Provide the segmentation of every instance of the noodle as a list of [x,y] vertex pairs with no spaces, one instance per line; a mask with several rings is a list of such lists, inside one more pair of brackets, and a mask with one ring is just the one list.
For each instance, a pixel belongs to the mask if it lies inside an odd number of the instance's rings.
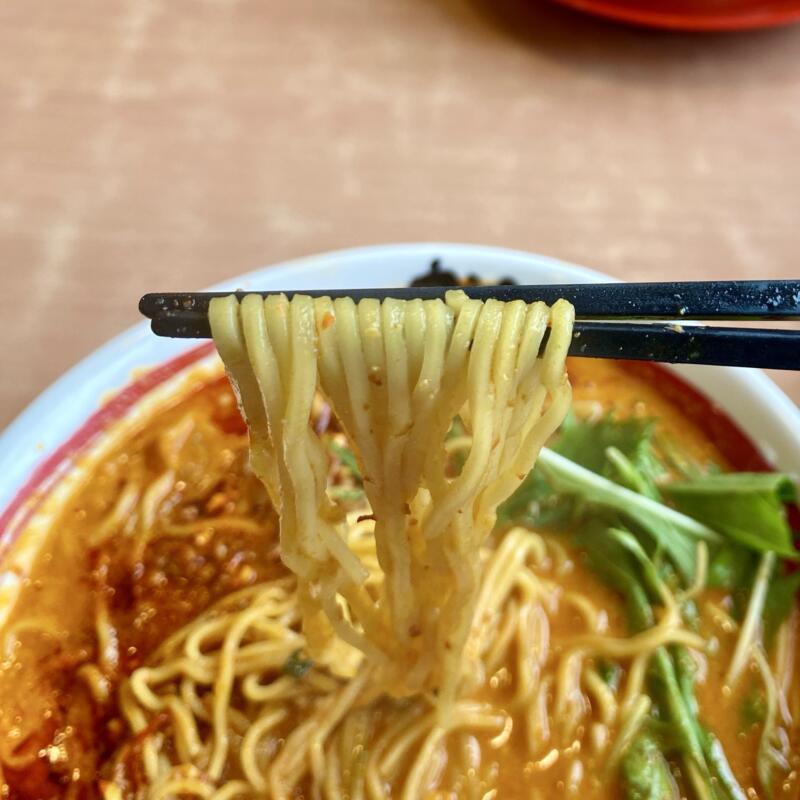
[[[281,511],[282,558],[297,577],[304,631],[313,655],[323,661],[334,635],[362,651],[374,670],[376,689],[400,696],[434,691],[442,708],[454,701],[460,679],[461,655],[470,630],[480,580],[479,548],[494,525],[496,508],[531,470],[538,451],[563,418],[571,398],[563,367],[574,315],[569,304],[480,303],[453,291],[442,301],[361,301],[296,296],[290,301],[282,296],[214,299],[209,314],[217,345],[238,390],[252,433],[253,464]],[[357,452],[373,517],[377,559],[385,578],[377,598],[366,591],[367,570],[358,555],[346,547],[336,525],[344,513],[326,493],[326,465],[323,447],[309,420],[317,387],[329,400]],[[471,444],[460,474],[447,480],[445,436],[458,414],[471,430]],[[541,359],[538,353],[548,322],[552,332]]]
[[[563,366],[571,319],[569,305],[479,303],[452,292],[445,301],[364,301],[276,297],[215,300],[211,313],[214,334],[250,429],[250,463],[242,423],[214,406],[199,414],[178,405],[164,424],[104,468],[108,488],[90,514],[85,539],[93,585],[85,640],[93,643],[77,658],[73,698],[89,700],[90,722],[111,741],[88,782],[60,778],[64,797],[103,796],[104,800],[300,800],[374,800],[461,797],[471,800],[562,795],[623,796],[632,761],[650,736],[677,745],[654,675],[665,658],[682,653],[681,686],[692,698],[695,663],[698,718],[713,737],[721,729],[712,712],[738,714],[741,697],[763,699],[764,723],[751,740],[759,787],[799,766],[796,752],[798,611],[776,630],[774,647],[760,626],[750,622],[766,599],[754,591],[742,622],[736,622],[730,594],[708,595],[718,549],[697,542],[693,570],[676,577],[657,548],[647,578],[647,616],[632,622],[628,595],[595,579],[591,548],[567,537],[591,532],[546,518],[550,498],[535,491],[542,468],[527,479],[540,448],[562,418],[571,397]],[[4,663],[17,668],[21,652],[69,654],[70,639],[46,608],[34,606],[3,632]],[[66,749],[21,732],[0,739],[0,780],[11,786],[46,760],[57,770]],[[703,781],[700,765],[662,754],[672,795],[687,781]],[[740,675],[734,709],[724,708],[711,676],[724,673],[733,655]],[[643,565],[652,553],[621,525],[605,533]],[[496,509],[522,482],[531,513]],[[599,419],[603,407],[589,402],[584,410]],[[236,408],[225,384],[227,409]]]
[[[126,685],[121,705],[132,731],[142,734],[142,763],[154,796],[264,794],[283,799],[308,780],[331,796],[386,796],[386,784],[405,774],[401,796],[414,799],[442,768],[445,743],[452,736],[487,734],[486,747],[502,748],[513,732],[513,717],[488,703],[461,697],[461,681],[478,692],[515,646],[517,659],[514,707],[527,718],[528,737],[536,750],[549,739],[547,682],[540,679],[548,654],[549,625],[542,603],[557,604],[558,584],[541,582],[529,567],[555,563],[545,541],[525,528],[508,532],[497,551],[483,549],[497,506],[529,472],[538,451],[563,417],[571,395],[563,371],[572,313],[568,305],[477,303],[455,293],[444,302],[378,303],[278,298],[217,301],[210,317],[251,429],[252,463],[280,511],[282,556],[296,576],[296,585],[281,578],[232,594],[168,639]],[[331,404],[357,452],[371,514],[348,512],[327,493],[328,458],[310,419],[318,387]],[[469,433],[459,444],[467,455],[460,473],[448,477],[446,433],[458,415]],[[316,664],[301,682],[276,675],[294,652],[310,650]],[[169,470],[142,493],[143,514],[150,520],[175,477]],[[383,730],[361,767],[353,758],[365,736],[387,712],[394,723]],[[163,733],[146,734],[154,714],[168,715],[169,748]],[[181,537],[199,532],[194,522],[163,526],[166,534]],[[597,611],[570,594],[591,621],[597,630]],[[542,358],[538,352],[548,323],[553,328]],[[232,763],[244,780],[224,781]],[[555,562],[564,565],[564,551],[554,543]],[[384,692],[411,700],[379,699]],[[538,723],[527,713],[541,707]]]

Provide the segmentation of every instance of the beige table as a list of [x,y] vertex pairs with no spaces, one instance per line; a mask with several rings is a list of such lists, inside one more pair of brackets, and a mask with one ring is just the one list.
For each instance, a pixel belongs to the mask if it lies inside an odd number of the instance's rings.
[[[348,245],[411,240],[475,241],[540,251],[633,279],[797,277],[800,204],[800,28],[740,36],[688,37],[639,32],[594,22],[531,0],[4,0],[0,7],[0,313],[6,326],[0,386],[0,426],[6,423],[65,368],[136,318],[136,299],[146,290],[198,288],[232,274],[285,258]],[[799,376],[782,376],[781,384],[800,401]]]

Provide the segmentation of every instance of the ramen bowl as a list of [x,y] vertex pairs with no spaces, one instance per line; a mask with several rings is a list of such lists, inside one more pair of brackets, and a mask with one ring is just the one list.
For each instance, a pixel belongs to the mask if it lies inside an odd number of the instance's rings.
[[[142,762],[144,785],[171,785],[170,796],[183,796],[187,780],[217,781],[227,753],[215,748],[213,761],[191,761],[212,752],[207,749],[182,750],[185,715],[205,714],[190,697],[235,705],[220,679],[196,666],[219,664],[219,675],[233,675],[236,652],[260,652],[267,661],[242,661],[242,697],[274,678],[285,695],[280,736],[286,744],[274,761],[256,746],[265,717],[249,706],[242,712],[250,722],[236,758],[255,793],[268,771],[280,783],[285,759],[303,758],[304,726],[317,724],[316,717],[299,723],[311,703],[322,720],[330,703],[312,701],[320,686],[327,696],[340,684],[345,698],[360,692],[369,670],[356,672],[355,653],[311,650],[303,657],[304,638],[295,626],[302,576],[295,596],[290,577],[279,563],[276,514],[247,464],[247,438],[212,344],[158,340],[142,324],[105,346],[50,389],[5,433],[5,504],[0,575],[0,625],[16,610],[4,632],[5,669],[16,671],[4,684],[4,719],[14,721],[4,738],[11,797],[19,786],[34,786],[37,797],[67,781],[106,791],[112,752],[114,784],[121,793],[141,779],[135,742],[149,729],[142,758],[162,748],[157,761]],[[570,365],[577,416],[605,428],[618,422],[602,416],[604,408],[640,418],[618,423],[651,428],[650,416],[675,437],[661,443],[684,442],[700,449],[682,451],[699,464],[713,448],[719,465],[746,471],[768,468],[771,462],[790,472],[798,465],[797,410],[759,373],[706,369],[667,370],[657,365],[574,360]],[[361,250],[316,257],[243,276],[220,288],[289,289],[405,284],[437,260],[450,270],[536,282],[596,281],[599,275],[543,258],[518,253],[452,245],[412,245]],[[552,572],[553,610],[562,591],[565,604],[583,609],[585,618],[560,617],[555,629],[570,636],[586,621],[592,633],[622,631],[623,601],[595,583],[583,558],[571,558],[567,546],[545,530],[514,525],[496,530],[502,544],[487,543],[478,557],[487,558],[486,581],[497,583],[497,564],[523,557],[524,586],[539,586],[534,568]],[[361,475],[329,415],[321,410],[315,419],[331,450],[329,488],[340,497],[354,547],[370,543],[362,492],[352,497]],[[191,703],[175,711],[175,750],[160,729],[166,719],[159,713],[143,724],[145,710],[158,712],[160,702],[147,682],[167,680],[193,663],[181,686]],[[522,634],[516,650],[546,659],[547,635],[531,641],[515,619],[543,613],[537,594],[527,594],[523,611],[511,600],[503,613]],[[497,737],[517,727],[508,713],[500,709],[479,720],[501,731],[483,744],[513,766],[517,743]],[[680,550],[675,563],[703,589],[708,546]],[[710,653],[708,686],[721,686],[721,669],[735,645],[729,636]],[[705,640],[668,617],[658,629],[706,651]],[[730,708],[718,721],[733,747],[738,747],[738,719]],[[540,459],[573,475],[582,468],[550,449]],[[388,692],[364,713],[381,715],[402,711]],[[540,504],[529,499],[514,520],[560,499],[553,485]],[[584,557],[602,556],[609,542],[592,537],[581,547]],[[129,725],[97,725],[97,713],[115,713],[118,707]],[[517,405],[516,418],[535,424],[541,405]],[[672,515],[713,541],[719,534],[672,510]],[[53,762],[49,742],[59,742],[62,729],[72,744]],[[795,622],[781,628],[782,653],[794,646]],[[548,406],[566,412],[570,389],[558,379],[560,403]],[[589,773],[599,765],[605,751],[587,746]],[[485,609],[476,612],[477,629],[496,630]],[[570,417],[554,446],[557,450],[579,423]],[[757,571],[764,586],[774,553],[769,553]],[[637,659],[650,653],[634,636],[628,641]],[[486,393],[486,384],[469,366],[468,379],[482,380],[469,393]],[[423,712],[428,699],[416,693],[414,714]],[[409,782],[427,769],[425,760],[409,771]],[[307,362],[290,367],[293,375],[315,369]],[[436,598],[420,598],[418,609],[435,608]],[[267,626],[261,615],[269,608],[279,615]],[[700,710],[716,709],[715,700],[704,696]],[[70,692],[70,679],[86,684],[83,692]],[[218,661],[211,655],[227,629]],[[249,636],[268,636],[263,642],[241,639],[246,628]],[[464,660],[488,676],[481,660]],[[776,675],[792,675],[785,658]],[[668,544],[687,541],[679,529]],[[672,596],[660,581],[664,607]],[[630,682],[635,691],[638,672],[630,667]],[[557,787],[559,772],[543,779]],[[690,428],[699,438],[690,443],[684,436]],[[458,433],[446,442],[464,447]],[[559,690],[573,696],[571,686],[558,683]],[[626,537],[624,530],[609,528],[610,535]],[[252,463],[258,464],[258,429]],[[415,797],[420,784],[404,787]],[[176,753],[181,762],[171,765],[169,753]],[[46,759],[45,772],[32,766]],[[761,486],[760,475],[745,480]],[[447,632],[441,642],[451,651]]]

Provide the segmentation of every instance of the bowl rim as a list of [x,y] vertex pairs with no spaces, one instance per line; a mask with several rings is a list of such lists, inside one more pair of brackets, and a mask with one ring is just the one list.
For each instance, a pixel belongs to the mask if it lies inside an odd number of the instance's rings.
[[[56,480],[59,468],[80,448],[89,447],[91,438],[164,379],[164,369],[169,374],[197,360],[198,342],[191,340],[167,340],[153,336],[147,322],[139,322],[91,352],[40,393],[0,434],[0,542],[15,512],[32,494],[46,490],[47,480]],[[262,267],[211,286],[214,291],[255,288],[297,289],[341,287],[351,282],[340,271],[358,272],[361,286],[400,285],[412,272],[424,272],[436,257],[464,272],[491,269],[498,274],[543,271],[551,282],[580,283],[615,279],[600,272],[543,255],[493,246],[435,242],[374,245],[327,252]],[[759,409],[758,421],[766,437],[757,443],[769,461],[788,471],[800,471],[800,409],[760,370],[692,366],[673,369],[685,380],[702,391],[749,434],[754,404]],[[212,353],[213,346],[206,342],[204,353]],[[715,383],[715,391],[707,391],[707,382]]]

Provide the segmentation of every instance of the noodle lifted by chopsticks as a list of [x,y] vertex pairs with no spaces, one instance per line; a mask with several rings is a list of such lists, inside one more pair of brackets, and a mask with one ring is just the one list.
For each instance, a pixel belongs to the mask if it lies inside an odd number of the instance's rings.
[[[209,313],[214,338],[238,394],[250,430],[252,467],[264,482],[281,517],[280,536],[282,559],[296,575],[304,634],[314,658],[331,666],[337,638],[363,652],[374,690],[400,696],[432,691],[443,709],[452,705],[462,673],[461,657],[470,628],[480,581],[479,548],[494,526],[496,510],[530,472],[540,449],[567,414],[571,393],[564,366],[575,313],[565,300],[554,304],[471,300],[456,290],[443,301],[361,300],[279,296],[213,299]],[[374,521],[374,537],[383,583],[367,588],[368,570],[347,543],[343,510],[327,493],[328,453],[311,424],[312,405],[318,389],[330,403],[356,452]],[[450,476],[445,440],[455,418],[460,417],[473,440],[460,473]],[[552,329],[542,356],[538,353],[548,326]]]

